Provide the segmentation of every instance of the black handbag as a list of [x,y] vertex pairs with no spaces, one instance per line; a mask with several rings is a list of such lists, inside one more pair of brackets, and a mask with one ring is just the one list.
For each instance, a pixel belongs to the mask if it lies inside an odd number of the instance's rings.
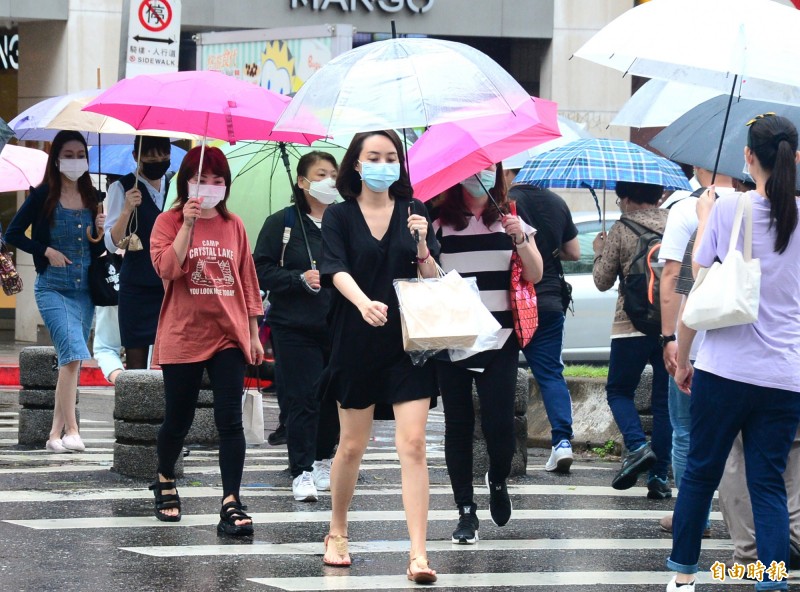
[[93,259],[90,265],[88,274],[90,293],[92,301],[95,306],[118,306],[119,274],[122,263],[122,256],[117,254],[111,254],[106,251],[101,255]]

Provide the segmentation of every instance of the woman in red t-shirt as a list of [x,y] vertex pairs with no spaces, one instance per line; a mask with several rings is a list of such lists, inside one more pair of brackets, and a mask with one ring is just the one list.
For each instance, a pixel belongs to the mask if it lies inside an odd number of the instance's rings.
[[157,218],[151,237],[151,256],[156,272],[164,281],[165,292],[154,348],[154,362],[162,366],[165,391],[165,417],[158,436],[158,478],[151,487],[155,494],[155,515],[160,521],[180,521],[181,504],[175,486],[174,467],[192,423],[204,369],[208,371],[214,398],[214,416],[220,439],[219,459],[223,488],[223,496],[218,533],[233,535],[249,535],[253,533],[252,521],[243,509],[239,496],[246,446],[242,424],[241,398],[246,363],[260,364],[263,358],[256,317],[263,313],[254,263],[241,219],[226,209],[232,175],[224,154],[218,148],[206,148],[199,176],[201,147],[196,147],[186,154],[177,176],[177,200],[174,206]]

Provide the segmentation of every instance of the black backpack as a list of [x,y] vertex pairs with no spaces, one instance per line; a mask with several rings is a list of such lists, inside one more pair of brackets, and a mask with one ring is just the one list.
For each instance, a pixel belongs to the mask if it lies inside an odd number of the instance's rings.
[[618,220],[633,231],[638,238],[635,253],[628,272],[623,279],[620,287],[623,294],[623,308],[635,328],[646,335],[659,335],[661,331],[660,296],[660,279],[663,266],[658,262],[661,243],[663,235],[647,227],[628,219],[623,218]]

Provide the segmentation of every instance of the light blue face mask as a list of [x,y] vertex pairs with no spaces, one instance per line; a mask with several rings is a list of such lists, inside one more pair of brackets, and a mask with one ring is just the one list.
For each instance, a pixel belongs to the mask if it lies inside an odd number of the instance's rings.
[[755,182],[750,173],[749,163],[745,160],[743,170],[743,181],[748,182],[754,183]]
[[363,162],[359,161],[361,165],[361,177],[368,188],[375,192],[382,192],[388,190],[390,186],[400,178],[400,165],[398,162],[392,163],[381,163]]
[[496,172],[484,169],[477,174],[480,180],[473,175],[461,181],[460,183],[472,197],[478,198],[486,196],[486,191],[494,187],[496,180]]

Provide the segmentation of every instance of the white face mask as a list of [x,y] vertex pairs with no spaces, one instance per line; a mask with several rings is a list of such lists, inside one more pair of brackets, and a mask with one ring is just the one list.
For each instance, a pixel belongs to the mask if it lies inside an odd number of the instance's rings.
[[189,198],[198,197],[202,199],[200,205],[202,209],[212,209],[224,199],[227,187],[224,185],[198,184],[189,182]]
[[750,172],[750,166],[746,159],[745,160],[743,170],[743,179],[741,180],[748,182],[754,182],[754,180],[751,175]]
[[79,158],[75,159],[59,159],[59,170],[63,175],[72,181],[77,181],[82,175],[88,171],[88,161],[84,158]]
[[331,177],[326,178],[318,181],[312,181],[306,178],[309,183],[308,193],[322,204],[328,205],[334,202],[340,195],[336,187],[336,183],[335,179]]

